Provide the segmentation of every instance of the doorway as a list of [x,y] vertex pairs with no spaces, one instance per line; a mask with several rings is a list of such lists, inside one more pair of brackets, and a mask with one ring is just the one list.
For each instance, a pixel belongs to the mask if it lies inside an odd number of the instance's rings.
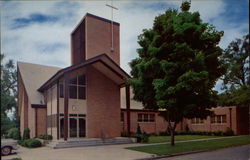
[[[68,134],[69,138],[81,138],[86,137],[86,125],[85,114],[84,117],[80,113],[79,115],[75,114],[74,116],[70,116],[69,114],[68,123]],[[59,126],[60,132],[59,130],[60,134],[60,138],[64,138],[64,117],[62,116],[60,116],[60,128]]]

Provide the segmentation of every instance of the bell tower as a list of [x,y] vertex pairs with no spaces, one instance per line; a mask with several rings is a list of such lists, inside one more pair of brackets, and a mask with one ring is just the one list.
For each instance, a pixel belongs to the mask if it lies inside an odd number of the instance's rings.
[[74,65],[82,62],[90,58],[92,58],[99,55],[104,53],[108,55],[111,59],[119,65],[120,65],[120,24],[116,22],[110,21],[110,20],[87,13],[71,34],[71,65]]

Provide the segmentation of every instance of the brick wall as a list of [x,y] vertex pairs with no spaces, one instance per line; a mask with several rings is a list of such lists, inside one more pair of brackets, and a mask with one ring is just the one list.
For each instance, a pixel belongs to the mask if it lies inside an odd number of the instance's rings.
[[120,89],[118,85],[114,83],[104,75],[92,67],[91,66],[87,68],[86,79],[87,77],[87,115],[86,132],[88,138],[104,138],[119,137],[120,135]]

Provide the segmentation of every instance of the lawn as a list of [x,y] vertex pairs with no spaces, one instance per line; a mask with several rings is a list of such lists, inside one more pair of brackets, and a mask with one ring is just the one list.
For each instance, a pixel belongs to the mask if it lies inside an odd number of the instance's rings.
[[[204,139],[215,138],[222,137],[220,136],[213,136],[197,135],[176,135],[175,137],[175,141],[184,141],[189,140]],[[169,136],[150,136],[149,138],[149,142],[147,143],[157,143],[170,142],[171,137]]]
[[176,143],[176,145],[172,147],[170,144],[165,144],[151,145],[136,147],[129,147],[125,149],[127,149],[144,152],[159,155],[167,155],[185,152],[197,151],[202,150],[211,150],[228,147],[237,146],[241,145],[250,144],[250,136],[240,136],[242,137],[225,138],[213,140],[207,140],[195,142],[184,142]]

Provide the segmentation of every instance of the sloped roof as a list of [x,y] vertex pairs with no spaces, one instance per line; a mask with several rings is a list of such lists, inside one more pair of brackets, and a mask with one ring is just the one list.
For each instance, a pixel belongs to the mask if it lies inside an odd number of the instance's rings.
[[17,62],[17,67],[23,81],[25,89],[26,89],[29,100],[31,104],[43,104],[44,102],[43,96],[39,91],[38,93],[37,89],[50,78],[58,71],[61,69],[61,68],[50,66],[41,65],[23,62]]
[[69,72],[73,71],[82,67],[87,67],[85,66],[91,65],[101,72],[102,73],[106,75],[111,75],[113,76],[108,76],[110,79],[114,81],[121,86],[121,85],[125,84],[125,80],[128,78],[130,78],[130,75],[129,75],[117,64],[108,56],[104,53],[99,55],[84,61],[78,64],[62,69],[55,74],[38,88],[38,91],[42,92],[43,91],[52,83],[54,82],[65,74]]

